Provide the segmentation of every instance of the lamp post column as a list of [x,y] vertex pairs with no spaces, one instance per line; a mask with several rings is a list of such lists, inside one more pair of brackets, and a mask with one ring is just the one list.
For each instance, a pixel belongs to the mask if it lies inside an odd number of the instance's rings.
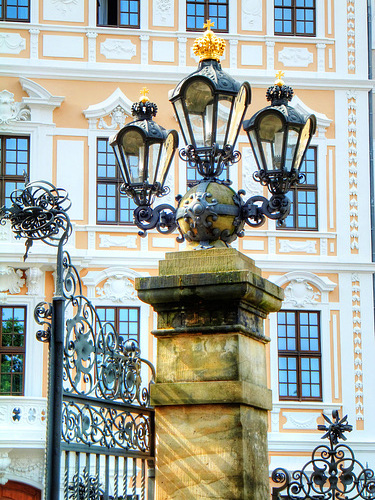
[[269,312],[280,310],[283,294],[279,287],[262,278],[253,261],[232,248],[170,253],[159,265],[159,276],[138,279],[136,285],[140,299],[153,306],[158,315],[158,328],[153,333],[157,339],[156,383],[152,387],[152,400],[156,413],[156,500],[210,499],[221,500],[244,499],[265,500],[269,495],[268,455],[267,442],[268,412],[271,408],[271,391],[267,388],[266,345],[268,341],[263,332],[263,321]]

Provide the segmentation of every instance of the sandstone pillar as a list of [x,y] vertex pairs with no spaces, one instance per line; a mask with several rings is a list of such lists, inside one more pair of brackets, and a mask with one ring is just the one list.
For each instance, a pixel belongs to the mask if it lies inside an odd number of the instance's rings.
[[268,500],[269,494],[267,436],[268,412],[271,408],[271,393],[266,384],[266,345],[268,341],[263,332],[263,320],[267,314],[280,308],[283,295],[280,288],[261,277],[253,261],[231,248],[170,253],[159,265],[159,277],[139,278],[136,285],[141,300],[152,305],[158,314],[158,328],[152,333],[158,338],[157,347],[156,381],[151,393],[156,412],[157,455],[156,462],[156,500],[210,499],[215,500]]

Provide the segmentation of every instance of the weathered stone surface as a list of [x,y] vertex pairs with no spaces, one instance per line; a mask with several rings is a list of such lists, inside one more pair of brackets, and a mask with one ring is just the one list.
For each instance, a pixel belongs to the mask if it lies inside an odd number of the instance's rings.
[[240,405],[203,405],[181,407],[167,406],[159,408],[156,429],[158,443],[156,500],[194,500],[198,499],[227,500],[243,500],[247,499],[262,500],[269,498],[268,483],[267,426],[267,413],[253,408]]
[[160,276],[138,279],[136,283],[139,299],[152,305],[158,313],[158,329],[152,333],[158,338],[156,380],[151,390],[152,403],[155,407],[157,445],[156,500],[264,500],[269,497],[267,437],[267,413],[271,406],[271,391],[267,388],[266,365],[266,345],[268,341],[263,332],[263,320],[269,312],[279,310],[284,295],[281,289],[261,277],[253,261],[233,249],[214,249],[210,250],[167,254],[166,260],[160,264]]

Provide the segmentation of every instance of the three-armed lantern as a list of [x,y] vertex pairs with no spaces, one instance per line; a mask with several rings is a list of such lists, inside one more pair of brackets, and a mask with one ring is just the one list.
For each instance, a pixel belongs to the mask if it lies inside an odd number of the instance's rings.
[[172,92],[170,99],[173,105],[186,145],[180,152],[180,157],[196,168],[202,179],[183,196],[177,196],[178,208],[164,204],[151,208],[154,198],[162,196],[170,191],[165,182],[178,141],[177,131],[167,132],[151,120],[156,113],[156,106],[148,101],[145,94],[139,103],[133,105],[133,113],[138,119],[124,126],[112,142],[124,181],[121,191],[133,198],[137,206],[134,212],[134,223],[143,230],[139,234],[144,235],[147,230],[155,228],[160,232],[169,233],[177,227],[181,235],[179,242],[185,239],[196,248],[210,248],[214,246],[226,246],[243,233],[244,225],[259,226],[265,221],[265,217],[278,220],[279,225],[289,214],[290,202],[286,195],[287,191],[304,178],[299,172],[306,150],[316,127],[315,115],[304,116],[288,105],[294,91],[283,84],[280,72],[277,82],[267,90],[267,99],[271,101],[271,105],[255,114],[245,125],[258,167],[254,179],[267,186],[272,195],[270,199],[260,196],[255,196],[243,201],[244,191],[235,192],[230,186],[231,180],[221,181],[219,177],[225,167],[229,167],[240,159],[240,153],[234,149],[251,96],[250,85],[246,82],[241,85],[221,69],[220,61],[226,42],[210,30],[211,23],[207,20],[204,36],[195,41],[193,50],[200,60],[198,70],[182,80]]

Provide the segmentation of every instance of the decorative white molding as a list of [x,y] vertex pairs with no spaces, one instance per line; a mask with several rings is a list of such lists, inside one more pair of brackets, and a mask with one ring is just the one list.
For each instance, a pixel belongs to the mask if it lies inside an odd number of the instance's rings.
[[29,31],[30,35],[30,58],[33,59],[38,59],[39,55],[39,38],[40,30],[35,28],[31,28]]
[[84,0],[44,0],[43,5],[43,16],[44,20],[56,21],[83,22],[84,20]]
[[259,195],[263,195],[263,188],[259,182],[255,181],[253,177],[253,173],[258,170],[257,167],[253,152],[251,147],[243,147],[242,152],[242,159],[243,174],[242,185],[246,192],[247,197]]
[[25,458],[18,458],[12,459],[11,463],[8,468],[9,473],[10,473],[14,476],[24,479],[29,479],[43,483],[44,475],[44,462],[42,458],[38,459],[33,457],[29,457]]
[[[87,286],[87,298],[93,299],[97,296],[96,293],[97,292],[96,287],[104,281],[108,282],[109,279],[114,278],[116,279],[112,283],[112,288],[116,285],[119,291],[116,295],[113,291],[112,294],[116,297],[118,296],[123,297],[121,290],[124,289],[123,294],[130,292],[126,287],[126,279],[131,282],[137,277],[146,276],[146,273],[139,273],[131,269],[120,267],[111,267],[113,268],[108,268],[102,271],[89,271],[86,276],[82,280],[84,285]],[[116,284],[116,280],[123,280],[123,283],[117,282]],[[108,293],[105,290],[104,293]],[[106,298],[109,298],[107,294]]]
[[322,415],[318,412],[308,412],[282,411],[282,415],[287,419],[286,423],[283,425],[283,429],[308,430],[317,430],[317,419]]
[[9,291],[10,294],[16,294],[20,293],[22,287],[25,283],[25,279],[23,277],[23,271],[19,269],[15,270],[13,267],[7,266],[0,266],[0,291],[3,292]]
[[348,69],[348,73],[353,74],[356,72],[356,51],[355,46],[356,42],[355,21],[355,0],[347,0],[347,45]]
[[153,0],[153,26],[174,27],[174,0]]
[[272,71],[274,70],[274,64],[275,42],[271,41],[266,41],[267,53],[267,70]]
[[237,67],[238,51],[238,40],[234,39],[230,39],[232,40],[229,40],[230,50],[230,66],[231,68],[235,68]]
[[26,275],[26,284],[28,288],[27,294],[30,295],[39,296],[43,294],[43,286],[44,272],[37,267],[32,267],[27,269],[25,273]]
[[0,33],[0,54],[18,54],[22,51],[26,49],[26,41],[20,34],[16,33]]
[[285,298],[284,302],[289,303],[294,307],[301,308],[308,306],[314,305],[318,303],[321,295],[320,292],[314,292],[313,288],[308,282],[308,281],[302,278],[298,278],[296,279],[292,279],[289,284],[285,289]]
[[348,120],[348,158],[349,180],[349,190],[350,198],[349,203],[350,225],[350,250],[352,254],[356,254],[359,249],[359,231],[358,233],[359,223],[358,200],[359,200],[358,183],[358,168],[357,145],[357,91],[348,91],[347,94]]
[[186,53],[187,37],[178,37],[179,51],[179,66],[186,66]]
[[100,241],[99,246],[100,248],[119,247],[123,247],[133,249],[137,249],[137,235],[118,236],[107,234],[99,234]]
[[98,35],[97,33],[88,31],[86,34],[87,39],[88,37],[88,56],[89,62],[96,62],[96,39]]
[[30,121],[31,117],[30,108],[26,105],[22,103],[18,103],[14,101],[14,94],[6,90],[0,91],[0,125],[8,125],[12,122],[23,121]]
[[317,68],[318,72],[325,72],[325,54],[326,44],[322,43],[319,43],[316,45],[317,49]]
[[355,402],[356,418],[357,422],[364,419],[363,381],[364,383],[362,367],[362,340],[361,297],[361,285],[359,273],[353,273],[351,278],[352,288],[351,287],[352,295],[352,321],[353,339],[354,361],[354,371],[355,379],[354,381],[356,390],[355,393]]
[[281,239],[279,242],[279,252],[281,253],[302,252],[310,254],[316,254],[317,252],[316,245],[318,241],[312,240],[307,240],[301,241]]
[[131,60],[136,54],[136,45],[132,43],[130,39],[117,39],[109,38],[100,44],[100,53],[108,59],[125,60]]
[[[118,87],[108,98],[101,102],[89,106],[83,113],[86,118],[89,122],[89,128],[92,129],[103,128],[111,130],[114,130],[118,128],[122,128],[127,117],[131,115],[132,102]],[[110,122],[108,125],[104,118],[108,116],[110,117]]]
[[314,285],[322,294],[322,303],[323,301],[323,294],[326,294],[332,291],[336,288],[337,284],[332,281],[326,276],[318,276],[313,273],[305,271],[292,271],[281,276],[274,277],[270,276],[269,279],[279,286],[282,286],[294,280],[304,280]]
[[148,51],[150,35],[140,35],[141,47],[141,65],[147,65],[149,64],[148,57]]
[[291,67],[308,67],[313,61],[313,53],[309,52],[308,48],[294,47],[284,47],[278,54],[278,61],[282,63],[284,66]]
[[299,112],[306,115],[315,114],[317,122],[317,129],[319,137],[325,137],[326,132],[328,128],[333,121],[323,113],[318,112],[310,108],[296,95],[294,95],[291,101],[291,105]]
[[242,0],[242,30],[247,31],[262,31],[262,0]]
[[10,450],[2,450],[0,453],[0,484],[6,484],[8,480],[9,467],[11,463],[11,460],[8,455],[9,451]]
[[136,292],[134,288],[134,283],[129,280],[124,274],[118,274],[114,275],[107,279],[102,288],[96,286],[96,293],[99,298],[121,303],[130,300],[135,300],[137,297]]

